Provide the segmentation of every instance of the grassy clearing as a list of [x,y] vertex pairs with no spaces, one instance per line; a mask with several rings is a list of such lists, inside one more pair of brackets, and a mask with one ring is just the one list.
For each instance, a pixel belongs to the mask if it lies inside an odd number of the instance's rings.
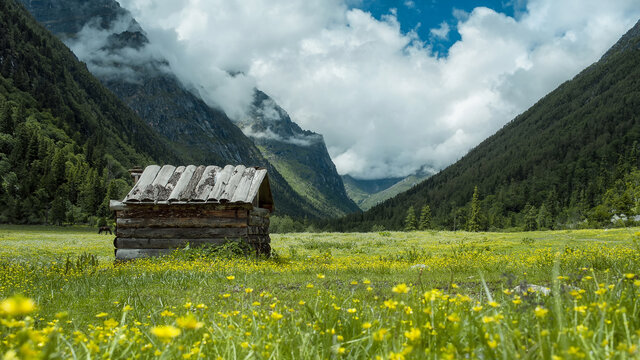
[[272,244],[278,255],[270,260],[226,256],[208,257],[196,252],[182,252],[172,257],[113,264],[112,236],[97,235],[91,228],[0,227],[0,297],[5,299],[0,305],[0,354],[9,357],[84,358],[89,357],[122,358],[319,358],[553,358],[639,358],[640,337],[640,265],[636,229],[509,233],[418,232],[410,233],[318,234],[272,235]]

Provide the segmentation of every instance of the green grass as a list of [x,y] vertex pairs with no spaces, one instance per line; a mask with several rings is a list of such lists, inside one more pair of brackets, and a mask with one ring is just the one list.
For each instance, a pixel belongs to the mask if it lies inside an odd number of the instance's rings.
[[[0,356],[55,358],[110,358],[217,358],[377,358],[552,358],[637,358],[640,341],[640,277],[640,268],[636,229],[591,230],[515,233],[417,232],[292,234],[272,236],[272,245],[278,255],[268,260],[221,255],[214,258],[195,251],[181,252],[170,257],[114,264],[112,236],[98,235],[94,229],[4,226],[0,227],[0,299],[5,299],[0,305]],[[521,283],[526,291],[530,283],[550,288],[553,294],[546,296],[538,292],[519,294],[512,291]],[[38,307],[31,312],[26,298],[33,300]]]

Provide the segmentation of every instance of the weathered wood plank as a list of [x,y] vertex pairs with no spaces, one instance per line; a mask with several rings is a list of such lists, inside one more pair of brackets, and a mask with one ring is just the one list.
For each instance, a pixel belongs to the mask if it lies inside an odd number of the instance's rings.
[[125,202],[130,201],[140,201],[141,197],[148,186],[150,186],[155,178],[157,174],[160,170],[160,166],[156,165],[151,165],[146,167],[139,180],[125,198]]
[[170,201],[176,201],[181,200],[181,195],[190,182],[194,172],[195,172],[196,168],[194,165],[188,165],[184,170],[184,171],[177,182],[175,186],[168,199]]
[[123,202],[115,200],[110,200],[109,205],[110,210],[113,211],[119,211],[124,210],[128,207]]
[[158,204],[160,205],[128,206],[122,211],[118,212],[117,216],[123,218],[160,218],[183,217],[204,217],[241,218],[247,218],[248,214],[247,204],[182,204],[176,205]]
[[115,256],[116,260],[131,260],[141,258],[151,257],[165,255],[169,254],[174,249],[116,249]]
[[231,177],[228,182],[228,183],[225,187],[223,192],[218,201],[229,201],[231,200],[240,181],[244,173],[245,167],[244,165],[237,165]]
[[[155,179],[152,184],[153,191],[148,200],[157,200],[161,199],[166,200],[166,199],[170,193],[170,190],[167,190],[167,186],[177,167],[170,165],[164,165],[158,173]],[[142,200],[147,200],[146,198]]]
[[215,182],[214,187],[211,192],[208,196],[207,201],[219,201],[234,170],[234,167],[231,165],[227,165],[222,171],[216,174]]
[[207,201],[209,194],[214,187],[215,183],[216,174],[223,169],[217,166],[207,166],[204,171],[202,176],[196,187],[195,193],[194,200],[203,201]]
[[154,228],[150,227],[138,228],[123,228],[118,226],[116,230],[116,236],[122,238],[162,238],[166,239],[177,238],[197,238],[220,237],[230,237],[243,236],[247,235],[247,229],[245,224],[245,227],[206,228]]
[[253,202],[253,201],[256,197],[258,194],[259,189],[266,175],[267,171],[266,169],[258,169],[255,174],[252,180],[252,182],[249,190],[247,194],[248,202]]
[[248,195],[256,169],[250,167],[245,169],[240,180],[236,188],[230,201],[233,202],[252,202],[253,199],[248,199]]
[[217,238],[180,239],[127,238],[115,238],[114,243],[115,247],[119,249],[171,249],[184,248],[188,245],[193,248],[205,246],[217,246],[232,242],[240,242],[244,241],[248,243],[246,238],[238,237],[234,238],[230,237],[219,237]]
[[205,166],[200,165],[194,171],[192,176],[190,180],[185,188],[179,196],[180,200],[185,201],[191,201],[195,194],[195,190],[197,185],[205,170]]
[[228,227],[247,227],[247,218],[224,217],[167,217],[163,218],[153,217],[147,217],[145,218],[118,218],[116,221],[118,227],[123,229],[128,228],[190,228],[213,227],[219,227],[223,228]]

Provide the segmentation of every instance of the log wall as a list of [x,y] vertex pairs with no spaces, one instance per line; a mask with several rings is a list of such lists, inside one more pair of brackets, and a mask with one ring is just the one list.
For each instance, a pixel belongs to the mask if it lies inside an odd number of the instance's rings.
[[174,249],[185,247],[217,246],[234,241],[248,244],[257,253],[270,255],[269,218],[270,212],[266,209],[256,208],[249,204],[235,205],[202,203],[202,204],[139,205],[123,204],[112,206],[116,213],[116,237],[114,241],[116,259],[123,260],[166,254]]

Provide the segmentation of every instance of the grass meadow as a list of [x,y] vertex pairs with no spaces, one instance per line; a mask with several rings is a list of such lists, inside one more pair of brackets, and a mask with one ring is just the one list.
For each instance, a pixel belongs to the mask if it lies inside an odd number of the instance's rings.
[[516,233],[411,232],[292,234],[271,236],[276,255],[268,260],[239,256],[224,250],[215,253],[187,250],[165,257],[114,264],[112,236],[98,235],[95,229],[9,226],[0,227],[0,358],[7,359],[74,358],[86,359],[147,358],[170,359],[513,359],[639,359],[640,351],[640,229],[583,230]]

